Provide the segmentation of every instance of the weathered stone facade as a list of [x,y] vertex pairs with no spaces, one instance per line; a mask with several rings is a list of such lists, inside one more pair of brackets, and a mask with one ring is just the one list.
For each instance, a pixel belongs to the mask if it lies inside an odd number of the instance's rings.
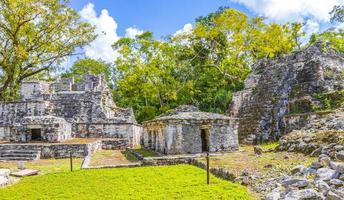
[[18,126],[12,128],[12,132],[10,140],[18,142],[25,142],[34,140],[38,139],[34,137],[40,137],[40,140],[45,141],[54,142],[58,142],[66,140],[71,138],[71,124],[66,121],[65,119],[57,117],[49,116],[29,116],[23,118]]
[[73,157],[85,157],[89,155],[93,152],[101,149],[110,150],[122,150],[128,148],[130,142],[126,139],[105,138],[101,139],[97,139],[85,143],[79,142],[55,143],[8,143],[0,144],[0,160],[29,160],[55,158],[68,158],[72,154]]
[[[306,119],[311,120],[322,116],[313,112],[319,110],[325,110],[329,108],[328,102],[323,102],[315,97],[328,94],[329,98],[338,98],[341,94],[343,98],[344,80],[343,72],[344,70],[344,62],[343,55],[331,49],[323,43],[319,42],[302,51],[288,55],[280,57],[274,60],[262,60],[256,63],[253,67],[253,71],[249,77],[245,80],[245,87],[242,91],[235,93],[228,115],[232,117],[239,118],[238,132],[240,140],[249,143],[257,143],[269,140],[275,140],[294,129],[300,129],[309,123],[301,120]],[[291,113],[297,118],[288,117]],[[298,117],[294,115],[301,113]]]
[[95,76],[86,74],[81,82],[77,83],[71,78],[62,78],[53,83],[48,83],[40,81],[23,82],[21,89],[21,100],[16,102],[0,102],[0,140],[19,142],[28,142],[34,140],[50,142],[57,142],[62,141],[71,137],[108,138],[128,139],[128,146],[134,146],[138,144],[142,128],[136,122],[132,109],[126,109],[118,107],[113,101],[108,87],[103,76]]
[[212,152],[229,151],[238,149],[237,126],[236,120],[223,115],[211,113],[199,112],[197,108],[192,106],[181,106],[171,112],[167,115],[159,117],[150,121],[144,122],[143,142],[145,147],[166,154],[182,154],[199,153],[207,151]]

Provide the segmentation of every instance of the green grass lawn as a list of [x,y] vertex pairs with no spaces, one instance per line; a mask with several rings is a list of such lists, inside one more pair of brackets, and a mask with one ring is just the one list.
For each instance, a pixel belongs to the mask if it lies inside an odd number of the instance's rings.
[[94,170],[82,170],[71,172],[54,173],[41,176],[27,177],[15,184],[6,188],[0,189],[0,199],[22,200],[39,199],[135,199],[204,199],[208,200],[221,199],[251,199],[245,187],[211,176],[211,185],[205,184],[205,171],[190,165],[177,165],[175,166],[143,167],[135,168],[100,169]]

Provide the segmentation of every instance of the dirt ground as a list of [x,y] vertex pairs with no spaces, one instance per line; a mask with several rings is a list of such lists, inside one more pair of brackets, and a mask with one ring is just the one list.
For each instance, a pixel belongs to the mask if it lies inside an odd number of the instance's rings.
[[210,163],[212,167],[216,166],[223,167],[228,169],[236,175],[240,175],[244,170],[250,174],[254,174],[260,176],[265,176],[269,177],[279,175],[287,172],[295,166],[301,164],[305,165],[309,165],[317,159],[315,158],[303,155],[305,154],[286,152],[266,152],[259,156],[255,155],[252,146],[242,146],[239,151],[225,154],[223,155],[211,157]]
[[128,152],[121,150],[98,150],[92,154],[90,165],[91,166],[98,166],[115,165],[130,164],[135,162],[136,161],[135,157],[133,157],[130,155],[128,155]]
[[[29,169],[33,169],[40,170],[40,175],[42,175],[52,173],[65,172],[70,171],[70,159],[40,159],[42,160],[24,161],[24,164],[25,168]],[[13,171],[19,170],[17,169],[18,163],[18,161],[0,161],[0,168],[5,168],[10,169]],[[80,170],[82,161],[84,159],[80,158],[73,158],[73,170]]]
[[[287,174],[289,174],[290,170],[294,167],[301,164],[306,166],[311,164],[317,158],[307,156],[303,154],[291,152],[276,152],[272,151],[277,144],[269,144],[267,145],[262,145],[263,150],[266,152],[259,156],[254,154],[253,146],[241,146],[239,151],[235,152],[227,153],[222,155],[216,156],[212,156],[210,159],[210,167],[218,167],[225,168],[237,176],[239,176],[245,173],[250,175],[256,177],[256,179],[253,184],[248,186],[251,191],[251,195],[259,199],[259,194],[255,193],[253,186],[265,181],[271,178],[273,178]],[[205,162],[205,158],[200,158],[201,162]]]

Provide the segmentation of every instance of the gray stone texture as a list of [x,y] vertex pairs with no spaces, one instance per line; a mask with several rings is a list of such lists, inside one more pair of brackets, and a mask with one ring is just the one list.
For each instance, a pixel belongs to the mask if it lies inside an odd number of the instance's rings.
[[212,113],[200,112],[195,106],[182,106],[164,115],[150,121],[144,122],[143,142],[145,147],[166,154],[189,154],[200,153],[205,150],[202,147],[202,131],[206,135],[209,152],[216,152],[237,150],[239,145],[237,135],[237,121],[224,115]]
[[[55,158],[66,158],[70,157],[71,152],[73,157],[85,157],[89,155],[93,152],[100,149],[110,150],[122,150],[128,147],[128,139],[103,138],[92,142],[86,143],[33,143],[23,144],[25,143],[17,144],[0,144],[0,160],[32,160],[42,158],[42,159]],[[12,157],[5,157],[11,152],[16,152],[9,155]],[[37,157],[32,158],[31,154],[37,155]]]
[[81,82],[75,84],[73,79],[69,78],[62,78],[52,83],[37,81],[24,82],[21,88],[21,100],[16,102],[0,102],[0,140],[19,142],[27,142],[31,140],[31,129],[41,129],[42,141],[53,142],[62,141],[71,137],[93,137],[127,139],[129,146],[134,146],[139,144],[142,128],[136,122],[132,109],[126,109],[116,106],[112,99],[110,91],[105,81],[103,76],[95,76],[86,74]]
[[20,126],[13,128],[12,133],[10,137],[10,141],[22,142],[26,142],[31,141],[32,137],[31,133],[31,129],[41,129],[41,140],[51,142],[58,142],[66,140],[71,138],[71,124],[66,121],[65,119],[57,117],[51,116],[29,116],[27,117],[23,117],[20,122]]
[[[238,134],[240,140],[249,143],[257,143],[269,140],[275,140],[292,130],[300,129],[310,124],[316,125],[310,122],[317,119],[323,119],[323,115],[309,113],[311,105],[320,105],[320,102],[313,98],[313,95],[317,93],[328,93],[344,89],[344,78],[342,74],[344,67],[343,55],[331,49],[325,44],[319,42],[302,51],[280,57],[273,60],[264,59],[256,63],[252,69],[253,71],[245,81],[245,89],[234,94],[232,104],[230,109],[228,115],[235,118],[239,118]],[[339,115],[337,120],[330,117],[324,120],[325,127],[338,129],[343,129],[343,114]],[[292,116],[286,116],[291,114],[296,106],[299,111],[307,114]]]

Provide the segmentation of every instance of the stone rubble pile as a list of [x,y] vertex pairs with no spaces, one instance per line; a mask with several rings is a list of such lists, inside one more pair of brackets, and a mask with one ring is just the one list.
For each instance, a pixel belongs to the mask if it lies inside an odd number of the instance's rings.
[[325,154],[320,154],[318,161],[313,162],[311,166],[307,167],[302,165],[298,165],[291,170],[291,174],[283,176],[266,181],[267,187],[273,188],[271,192],[265,196],[264,200],[297,200],[301,199],[330,200],[342,200],[344,197],[344,162],[336,162],[332,160],[329,156]]
[[[340,161],[344,161],[344,146],[337,141],[344,140],[344,132],[323,132],[327,135],[326,137],[329,143],[323,143],[316,138],[314,138],[315,133],[309,134],[302,132],[293,132],[284,137],[280,140],[280,144],[278,148],[279,151],[299,152],[307,155],[314,156],[327,156],[332,159],[336,159]],[[292,137],[291,134],[295,134]]]
[[9,169],[0,169],[0,187],[2,187],[8,185],[10,182],[10,177],[9,179],[10,171]]

